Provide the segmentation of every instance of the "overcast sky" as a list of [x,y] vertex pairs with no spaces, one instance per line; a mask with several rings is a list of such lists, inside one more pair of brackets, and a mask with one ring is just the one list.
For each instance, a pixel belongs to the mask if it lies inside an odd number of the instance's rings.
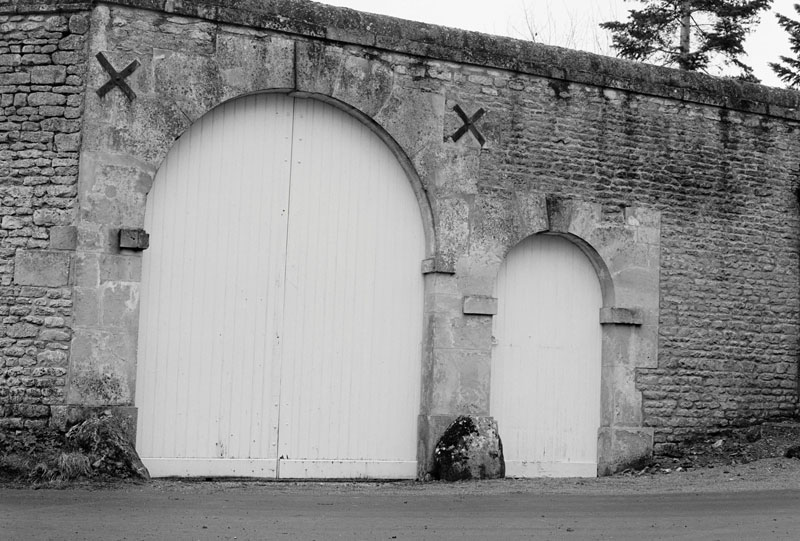
[[[526,11],[540,42],[613,55],[608,34],[597,26],[600,22],[624,19],[628,10],[640,6],[641,2],[617,0],[488,0],[480,2],[467,0],[318,0],[324,3],[403,18],[500,35],[529,39],[530,35],[526,22]],[[776,23],[774,11],[794,18],[796,14],[792,8],[792,4],[800,0],[774,0],[772,12],[764,14],[755,32],[749,36],[745,47],[749,54],[745,62],[752,66],[763,83],[774,86],[784,86],[770,70],[767,63],[778,59],[780,55],[791,56],[787,34]]]

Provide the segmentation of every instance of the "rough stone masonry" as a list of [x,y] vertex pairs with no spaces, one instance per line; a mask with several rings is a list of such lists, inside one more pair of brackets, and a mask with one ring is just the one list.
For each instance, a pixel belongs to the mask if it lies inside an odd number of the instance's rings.
[[[601,473],[612,471],[666,443],[684,440],[695,433],[795,415],[798,397],[800,111],[800,93],[616,60],[599,56],[296,1],[181,2],[169,0],[13,1],[0,5],[0,314],[0,427],[60,424],[84,407],[130,408],[134,404],[141,253],[119,248],[118,230],[141,228],[149,189],[158,167],[177,137],[211,108],[242,95],[264,91],[292,92],[334,102],[376,126],[404,162],[415,185],[429,232],[420,439],[421,472],[430,471],[433,446],[446,427],[462,413],[488,417],[494,279],[506,252],[531,233],[550,232],[576,239],[594,261],[603,290],[603,397],[599,460]],[[118,71],[136,60],[142,66],[125,78],[136,99],[114,89],[102,98],[95,93],[110,77],[95,57],[102,52]]]
[[10,427],[37,426],[64,415],[69,347],[71,338],[72,292],[69,280],[71,253],[76,247],[77,180],[85,70],[85,37],[90,25],[88,13],[46,13],[25,15],[4,15],[0,20],[0,175],[2,199],[0,230],[0,312],[3,318],[0,369],[0,423]]

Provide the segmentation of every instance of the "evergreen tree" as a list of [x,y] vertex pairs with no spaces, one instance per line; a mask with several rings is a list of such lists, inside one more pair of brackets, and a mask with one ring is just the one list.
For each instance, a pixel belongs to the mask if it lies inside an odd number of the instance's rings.
[[[793,20],[781,14],[777,14],[776,16],[781,27],[789,33],[790,37],[791,50],[795,53],[796,58],[792,58],[783,56],[780,57],[781,63],[769,63],[772,69],[788,86],[800,89],[800,20]],[[794,4],[794,9],[800,16],[800,4]]]
[[742,79],[756,81],[751,68],[738,59],[744,53],[743,42],[753,25],[758,22],[760,13],[770,7],[772,0],[645,0],[645,6],[639,10],[630,10],[627,22],[616,21],[601,23],[601,27],[611,31],[613,44],[620,57],[641,61],[648,61],[692,71],[707,71],[710,65],[717,62],[738,68]]

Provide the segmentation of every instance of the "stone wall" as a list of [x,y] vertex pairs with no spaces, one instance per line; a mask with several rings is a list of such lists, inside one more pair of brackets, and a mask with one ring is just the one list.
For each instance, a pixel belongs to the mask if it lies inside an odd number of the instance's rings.
[[481,155],[479,180],[472,190],[477,203],[497,218],[499,201],[504,208],[530,189],[600,203],[609,219],[622,220],[625,206],[642,206],[661,212],[661,253],[658,367],[637,370],[637,387],[643,391],[644,424],[655,428],[656,443],[681,439],[694,432],[793,414],[797,399],[798,285],[798,222],[797,191],[800,180],[800,125],[795,121],[584,85],[525,80],[504,74],[471,69],[454,71],[452,101],[483,106],[491,112],[482,127],[490,141],[503,141],[494,149],[484,149]]
[[[426,262],[426,350],[423,361],[422,454],[457,414],[488,415],[493,287],[496,273],[507,251],[528,235],[545,231],[568,235],[596,256],[597,268],[605,272],[604,305],[613,316],[604,322],[604,427],[616,427],[612,439],[635,433],[630,458],[657,444],[680,440],[696,432],[793,414],[797,403],[797,350],[800,301],[798,184],[800,180],[800,96],[796,93],[365,14],[298,1],[239,2],[234,10],[208,2],[162,2],[121,0],[93,6],[89,48],[81,57],[85,15],[6,15],[0,56],[5,127],[19,124],[19,141],[1,133],[2,154],[13,164],[0,182],[5,193],[2,228],[5,373],[58,377],[50,403],[64,403],[63,379],[70,332],[74,330],[69,401],[76,405],[131,405],[134,399],[140,253],[121,252],[113,234],[121,227],[141,227],[148,188],[163,158],[183,131],[215,105],[251,92],[278,90],[323,98],[353,112],[379,132],[402,159],[428,216],[430,260]],[[126,79],[138,96],[131,102],[116,88],[102,99],[93,92],[109,79],[93,57],[102,51],[118,70],[137,59],[141,67]],[[27,392],[0,387],[6,423],[23,419],[9,395],[39,403],[33,378]],[[88,84],[81,156],[81,213],[75,214],[78,136],[84,68]],[[56,48],[14,52],[11,36],[32,37],[40,26]],[[73,321],[65,272],[76,244]],[[453,140],[464,123],[455,106],[474,121],[474,129]],[[47,418],[42,407],[25,418]],[[38,60],[49,64],[25,64],[25,53]]]
[[74,220],[77,209],[78,162],[85,67],[85,41],[89,19],[86,13],[0,14],[0,192],[2,199],[0,230],[0,313],[2,320],[0,343],[0,426],[37,426],[63,415],[71,333],[72,292],[69,282],[70,254],[76,243]]

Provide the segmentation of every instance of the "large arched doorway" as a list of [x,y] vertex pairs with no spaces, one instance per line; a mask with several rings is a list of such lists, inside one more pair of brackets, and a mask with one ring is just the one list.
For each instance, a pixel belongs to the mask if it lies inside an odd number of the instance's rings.
[[499,271],[496,286],[498,312],[494,320],[491,383],[491,413],[497,421],[504,448],[507,475],[513,477],[560,476],[595,476],[597,472],[597,442],[601,408],[601,330],[599,315],[602,299],[601,289],[594,267],[578,246],[563,237],[552,235],[534,235],[524,240],[509,252]]
[[207,114],[182,136],[163,163],[147,201],[146,225],[152,244],[144,254],[136,398],[139,411],[137,449],[153,475],[222,475],[278,477],[416,477],[423,286],[420,265],[426,251],[420,207],[404,170],[384,142],[362,122],[327,103],[280,94],[258,94],[230,101]]

